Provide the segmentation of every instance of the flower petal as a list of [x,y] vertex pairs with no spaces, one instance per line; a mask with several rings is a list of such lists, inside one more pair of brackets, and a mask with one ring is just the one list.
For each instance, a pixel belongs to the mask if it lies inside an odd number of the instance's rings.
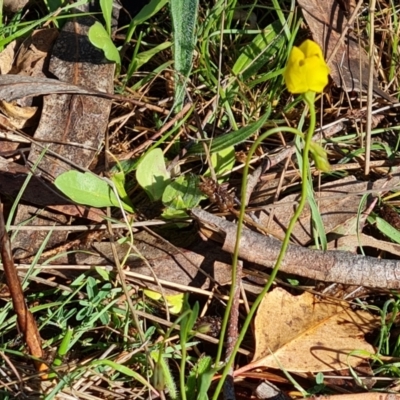
[[323,60],[324,60],[324,57],[321,49],[319,45],[315,42],[311,40],[307,39],[299,46],[299,48],[302,52],[303,53],[305,58],[313,57],[315,56]]
[[324,60],[314,56],[309,58],[306,58],[304,68],[304,73],[306,77],[307,87],[308,85],[308,90],[316,92],[322,92],[328,83],[329,69]]
[[328,81],[328,76],[330,71],[324,59],[322,51],[319,45],[311,40],[306,40],[298,47],[293,47],[288,60],[284,75],[285,82],[287,87],[290,92],[295,94],[300,93],[304,93],[308,91],[318,92],[322,92]]
[[291,93],[302,93],[308,90],[307,82],[305,78],[304,69],[305,59],[304,54],[299,48],[294,46],[289,56],[288,62],[284,72],[284,78],[286,85],[288,89]]

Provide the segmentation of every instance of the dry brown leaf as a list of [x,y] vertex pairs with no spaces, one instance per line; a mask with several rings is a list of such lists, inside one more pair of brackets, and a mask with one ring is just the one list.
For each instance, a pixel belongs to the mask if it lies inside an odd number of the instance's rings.
[[44,77],[46,75],[42,72],[47,70],[50,56],[53,45],[58,36],[58,29],[41,29],[33,32],[27,39],[22,42],[17,54],[14,65],[10,72],[12,74],[31,76],[40,76]]
[[38,120],[39,112],[38,107],[31,107],[27,106],[25,107],[21,107],[13,102],[6,102],[0,100],[0,109],[8,118],[10,123],[16,128],[20,129],[32,126],[37,124]]
[[[377,327],[379,323],[379,319],[364,311],[354,311],[346,303],[332,302],[324,299],[320,300],[308,293],[295,297],[282,289],[277,288],[265,296],[259,307],[255,321],[255,328],[256,350],[253,361],[247,366],[237,371],[237,373],[258,367],[281,368],[291,372],[319,372],[345,369],[350,366],[355,367],[371,354],[375,353],[373,346],[365,341],[364,335]],[[350,355],[356,350],[361,350],[365,353]]]
[[[179,252],[176,247],[166,242],[161,241],[144,230],[134,235],[135,245],[141,255],[148,263],[144,262],[142,258],[132,253],[128,245],[122,245],[116,244],[118,254],[121,260],[125,258],[127,251],[132,254],[128,259],[127,264],[137,280],[140,274],[143,278],[143,286],[155,291],[160,291],[158,285],[150,282],[145,278],[156,276],[160,280],[165,281],[164,294],[173,295],[181,293],[182,288],[176,289],[176,284],[207,290],[213,286],[215,281],[220,285],[230,284],[231,278],[230,256],[223,252],[220,248],[215,246],[210,242],[202,242],[196,241],[185,249]],[[95,265],[109,264],[109,260],[112,259],[112,250],[109,242],[101,242],[92,244],[91,250],[97,250],[99,254],[90,256],[83,253],[74,255],[74,262],[78,264]],[[126,276],[132,276],[128,271]],[[148,268],[150,263],[152,271]]]
[[[357,39],[349,34],[346,34],[344,39],[338,45],[342,33],[348,23],[348,21],[339,6],[339,3],[335,0],[298,0],[308,25],[313,35],[313,38],[323,49],[331,71],[331,75],[336,85],[347,91],[363,91],[367,90],[368,86],[369,62],[367,53],[360,45]],[[373,85],[374,93],[390,101],[396,101],[380,89],[378,80],[375,71]],[[334,56],[330,57],[337,46],[338,48]]]
[[[15,41],[6,48],[7,51],[2,60],[3,64],[0,63],[2,73],[7,73],[15,75],[34,76],[46,77],[42,70],[48,70],[48,63],[51,49],[58,35],[58,29],[42,29],[33,32],[30,37],[24,40],[19,47],[16,56],[14,54],[18,43]],[[32,126],[37,125],[38,119],[40,113],[38,107],[31,107],[32,99],[21,99],[17,102],[12,102],[0,101],[0,110],[7,116],[14,127],[20,129]]]
[[[388,184],[388,180],[384,178],[377,181],[372,184],[366,181],[359,181],[353,175],[345,178],[321,185],[320,189],[315,196],[326,234],[335,233],[335,238],[351,235],[356,235],[359,231],[356,224],[362,224],[364,216],[357,217],[360,200],[361,195],[372,189],[376,190],[384,188]],[[259,223],[265,227],[272,236],[279,237],[283,236],[296,207],[299,198],[299,194],[293,194],[285,197],[271,206],[265,206],[263,211],[260,212],[259,219]],[[298,245],[306,245],[313,240],[311,213],[310,205],[306,205],[299,220],[296,224],[292,236]],[[270,221],[270,214],[273,212],[274,221]],[[390,186],[393,182],[396,186],[398,182],[389,181]],[[355,249],[345,248],[346,251],[352,251]]]
[[[357,215],[360,200],[358,194],[363,191],[367,190],[368,182],[357,181],[353,176],[350,176],[339,180],[322,185],[320,190],[316,196],[319,209],[326,233],[330,232],[350,219]],[[269,214],[262,212],[259,220],[262,225],[267,227],[268,231],[273,235],[279,237],[284,235],[290,220],[296,207],[296,202],[299,198],[299,194],[293,194],[286,197],[274,204],[273,209],[274,217],[274,221],[269,222]],[[298,244],[305,245],[309,243],[313,238],[311,222],[311,211],[308,204],[303,211],[299,220],[295,226],[292,236]]]
[[370,247],[377,250],[381,250],[390,253],[394,255],[400,256],[400,245],[398,244],[376,239],[373,237],[361,233],[358,235],[349,235],[338,238],[328,244],[327,249],[330,250],[334,250],[349,251],[349,248],[356,248],[361,246],[366,247]]
[[2,75],[7,74],[9,73],[13,65],[13,61],[15,57],[15,53],[17,48],[18,48],[18,43],[17,41],[13,41],[4,48],[5,49],[0,52],[0,72]]

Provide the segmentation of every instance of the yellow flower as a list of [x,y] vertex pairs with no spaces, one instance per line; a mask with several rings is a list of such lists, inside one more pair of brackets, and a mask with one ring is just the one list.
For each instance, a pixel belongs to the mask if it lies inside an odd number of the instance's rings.
[[322,51],[318,44],[311,40],[306,40],[298,47],[293,47],[288,60],[284,73],[284,77],[287,88],[293,94],[305,93],[309,91],[316,92],[322,92],[328,81],[328,76],[330,71],[324,59]]

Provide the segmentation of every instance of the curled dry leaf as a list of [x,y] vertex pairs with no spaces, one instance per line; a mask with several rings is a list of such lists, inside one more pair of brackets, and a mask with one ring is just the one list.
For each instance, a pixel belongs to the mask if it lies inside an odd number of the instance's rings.
[[358,366],[368,354],[375,354],[374,347],[365,341],[364,335],[377,327],[380,319],[365,311],[356,311],[351,309],[347,303],[320,299],[309,293],[305,293],[299,296],[294,296],[279,288],[267,294],[260,305],[255,320],[255,328],[256,350],[252,363],[237,372],[258,367],[280,368],[292,372],[318,372],[339,370]]
[[[47,70],[51,49],[58,35],[58,29],[41,29],[32,32],[31,36],[24,40],[19,47],[17,41],[12,42],[6,49],[6,55],[0,59],[0,65],[2,73],[8,73],[14,75],[20,75],[38,77],[45,77],[43,70]],[[20,129],[32,126],[37,125],[40,111],[37,107],[32,107],[32,98],[24,98],[14,102],[0,101],[0,110],[7,116],[14,127]]]
[[21,107],[14,102],[10,102],[0,101],[0,109],[8,118],[10,123],[16,128],[20,129],[31,126],[35,125],[38,121],[39,111],[37,107]]

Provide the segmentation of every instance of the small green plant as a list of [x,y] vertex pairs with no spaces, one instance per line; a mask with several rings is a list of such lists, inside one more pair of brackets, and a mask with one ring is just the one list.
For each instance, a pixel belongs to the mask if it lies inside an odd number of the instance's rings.
[[[243,173],[244,177],[242,183],[241,198],[246,199],[247,179],[251,157],[262,141],[271,135],[279,131],[284,131],[292,133],[304,140],[302,163],[301,170],[302,176],[301,197],[297,208],[289,223],[277,260],[266,285],[250,309],[233,351],[223,371],[221,379],[212,399],[217,400],[225,379],[232,365],[237,351],[252,320],[254,314],[264,296],[270,288],[278,272],[288,247],[292,231],[303,210],[309,196],[309,187],[308,183],[309,173],[309,158],[310,152],[320,168],[326,171],[330,169],[326,154],[322,148],[316,144],[311,145],[316,123],[315,100],[316,92],[322,92],[328,81],[329,69],[323,57],[322,49],[316,43],[307,39],[300,47],[293,47],[289,57],[284,76],[287,87],[290,92],[301,94],[302,98],[310,113],[310,119],[308,131],[305,135],[297,129],[289,127],[274,128],[261,135],[250,148]],[[239,249],[246,204],[242,202],[239,216],[236,241],[233,257],[231,292],[222,324],[220,344],[218,350],[216,360],[217,364],[221,358],[225,333],[234,296],[234,289],[236,285],[236,272],[239,255]]]
[[116,63],[117,67],[117,74],[119,70],[121,65],[121,60],[119,52],[117,48],[113,42],[111,36],[111,23],[113,0],[100,0],[100,5],[105,23],[105,28],[101,23],[97,21],[90,27],[89,32],[89,39],[94,46],[99,48],[103,50],[104,54],[107,59]]
[[[187,366],[192,363],[193,359],[188,356],[187,349],[194,344],[190,342],[195,334],[194,328],[198,317],[199,307],[197,301],[191,309],[188,300],[188,295],[186,294],[183,301],[182,313],[174,323],[180,325],[179,338],[180,336],[180,344],[173,349],[166,350],[162,351],[162,347],[153,353],[153,357],[157,364],[156,369],[154,385],[162,389],[167,388],[170,398],[177,399],[178,392],[176,388],[176,384],[166,359],[169,352],[173,351],[173,354],[177,354],[177,350],[180,350],[179,386],[180,390],[180,399],[184,400],[189,399],[204,400],[208,400],[208,391],[212,382],[212,378],[220,368],[215,366],[211,357],[207,356],[201,356],[188,371]],[[173,327],[171,327],[166,334],[167,339],[172,332]]]

